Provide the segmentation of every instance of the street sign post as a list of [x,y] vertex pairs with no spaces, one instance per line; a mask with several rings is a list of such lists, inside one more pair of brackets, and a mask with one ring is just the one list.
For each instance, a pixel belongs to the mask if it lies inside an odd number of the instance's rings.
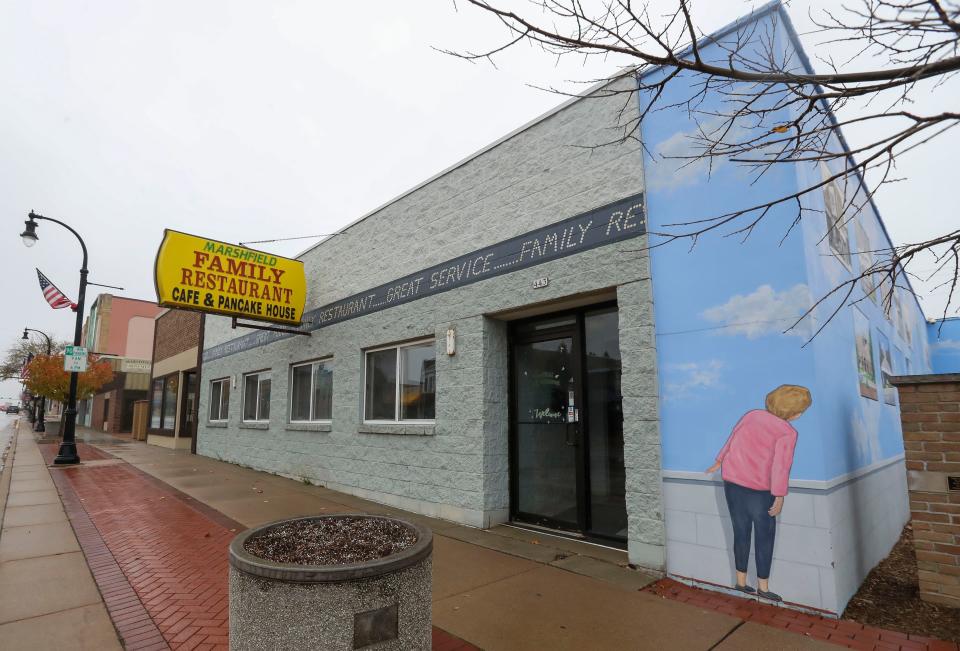
[[64,358],[64,370],[68,372],[85,372],[87,369],[87,363],[88,351],[86,347],[78,346],[68,346],[65,347]]

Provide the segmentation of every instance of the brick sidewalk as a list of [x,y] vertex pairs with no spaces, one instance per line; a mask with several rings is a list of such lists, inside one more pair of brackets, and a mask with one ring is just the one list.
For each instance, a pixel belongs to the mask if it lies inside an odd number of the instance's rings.
[[760,602],[756,599],[744,598],[692,587],[670,579],[663,579],[648,586],[646,590],[665,598],[682,602],[702,608],[719,612],[744,620],[784,629],[799,634],[849,648],[870,651],[958,651],[958,645],[952,642],[945,642],[926,637],[886,630],[863,625],[851,620],[841,620],[813,615]]
[[[81,458],[95,463],[78,468],[63,468],[52,473],[110,615],[126,649],[226,649],[228,641],[227,547],[236,533],[244,527],[130,465],[86,444],[77,444]],[[477,648],[435,627],[432,644],[437,651],[466,651]],[[56,454],[56,445],[41,445],[41,450],[49,463]]]

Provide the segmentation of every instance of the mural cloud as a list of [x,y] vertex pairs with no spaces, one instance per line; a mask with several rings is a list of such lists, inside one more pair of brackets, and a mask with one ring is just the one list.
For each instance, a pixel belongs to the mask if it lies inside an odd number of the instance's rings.
[[942,340],[932,344],[931,349],[939,351],[960,350],[960,341],[956,340]]
[[811,330],[808,317],[790,331],[784,332],[811,306],[811,295],[807,285],[802,283],[778,292],[769,284],[762,285],[749,294],[738,294],[733,296],[723,304],[711,307],[701,312],[700,316],[708,321],[722,325],[719,334],[732,335],[743,335],[750,339],[773,334],[786,334],[806,338],[810,336]]
[[669,399],[688,395],[696,389],[715,387],[719,385],[723,362],[717,359],[712,359],[701,362],[691,362],[666,364],[663,370],[665,377],[665,387],[664,398]]
[[730,164],[724,157],[704,158],[695,158],[704,152],[703,141],[705,134],[711,138],[723,138],[724,142],[731,144],[740,141],[750,133],[739,124],[728,129],[725,121],[719,118],[710,118],[691,125],[689,129],[676,131],[652,147],[654,154],[654,161],[649,161],[645,173],[646,187],[648,191],[669,191],[703,182]]

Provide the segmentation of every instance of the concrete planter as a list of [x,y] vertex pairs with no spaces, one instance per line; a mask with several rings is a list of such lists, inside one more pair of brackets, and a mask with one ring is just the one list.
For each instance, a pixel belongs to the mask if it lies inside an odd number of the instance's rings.
[[[347,650],[367,648],[382,650],[426,650],[431,648],[432,624],[432,533],[428,528],[393,518],[355,514],[336,514],[277,521],[239,534],[230,544],[229,597],[230,646],[232,651],[268,649],[302,649]],[[355,518],[373,518],[397,522],[416,533],[417,542],[398,553],[368,562],[346,565],[303,565],[273,562],[250,554],[243,548],[248,539],[274,526],[298,520],[318,520],[345,516]]]
[[45,418],[44,423],[44,431],[42,434],[44,439],[59,439],[60,435],[61,423],[59,419],[50,420]]

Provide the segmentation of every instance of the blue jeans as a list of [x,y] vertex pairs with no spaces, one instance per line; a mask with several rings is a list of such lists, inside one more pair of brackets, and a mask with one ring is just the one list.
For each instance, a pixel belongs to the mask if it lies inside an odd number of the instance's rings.
[[752,533],[756,535],[755,546],[755,559],[758,579],[768,579],[771,567],[776,529],[776,518],[769,515],[768,511],[772,506],[775,499],[771,492],[747,488],[725,480],[724,491],[733,526],[734,538],[734,556],[736,571],[747,573]]

